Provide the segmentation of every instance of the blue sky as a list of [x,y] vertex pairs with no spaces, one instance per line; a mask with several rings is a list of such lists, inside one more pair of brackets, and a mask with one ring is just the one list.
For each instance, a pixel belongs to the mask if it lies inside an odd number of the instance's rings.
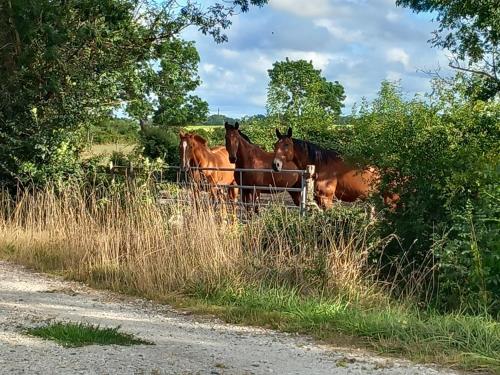
[[201,57],[199,72],[203,82],[196,93],[209,103],[211,113],[219,112],[234,117],[264,113],[267,87],[269,81],[267,72],[274,62],[287,58],[312,60],[315,67],[321,69],[327,80],[338,80],[345,88],[347,96],[344,113],[349,113],[353,104],[363,97],[373,99],[383,79],[401,80],[403,89],[409,95],[429,91],[429,77],[419,70],[433,70],[441,67],[443,73],[447,71],[447,59],[444,51],[430,46],[427,42],[436,26],[429,14],[416,15],[407,9],[396,7],[395,0],[270,0],[268,5],[261,8],[252,8],[250,12],[233,17],[231,29],[227,31],[229,42],[217,45],[211,38],[191,29],[186,31],[182,37],[195,41]]

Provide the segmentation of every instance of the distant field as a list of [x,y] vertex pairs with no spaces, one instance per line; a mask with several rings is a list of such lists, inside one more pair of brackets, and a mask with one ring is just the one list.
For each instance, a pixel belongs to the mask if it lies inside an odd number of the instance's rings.
[[88,159],[92,157],[99,156],[105,156],[106,162],[113,152],[121,152],[125,154],[130,154],[136,146],[136,144],[128,144],[114,143],[112,144],[98,144],[94,145],[90,148],[84,151],[81,156],[82,159]]
[[202,129],[203,130],[208,131],[212,131],[219,128],[223,128],[223,125],[189,125],[191,126],[186,126],[185,129],[189,131],[194,131]]

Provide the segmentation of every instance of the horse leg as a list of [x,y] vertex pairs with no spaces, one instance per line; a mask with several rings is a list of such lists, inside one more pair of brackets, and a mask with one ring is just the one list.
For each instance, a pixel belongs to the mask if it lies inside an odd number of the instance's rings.
[[296,206],[300,206],[301,202],[301,193],[299,192],[289,192],[290,195],[293,201]]
[[329,209],[333,207],[333,203],[336,199],[337,179],[335,179],[328,181],[322,181],[317,183],[316,188],[316,196],[315,198],[318,205],[323,209]]
[[253,201],[254,211],[257,215],[259,212],[259,205],[258,205],[260,198],[260,193],[259,191],[255,191],[253,195]]
[[400,199],[400,195],[396,193],[387,193],[383,194],[383,200],[384,204],[388,207],[391,212],[395,212],[398,207],[398,203]]
[[230,209],[232,214],[236,216],[238,189],[233,186],[237,183],[234,180],[228,185],[226,195],[226,199],[229,204]]
[[227,192],[228,198],[232,203],[233,203],[237,201],[238,192],[238,188],[236,186],[235,188],[236,182],[233,180],[230,184],[228,188],[228,194]]

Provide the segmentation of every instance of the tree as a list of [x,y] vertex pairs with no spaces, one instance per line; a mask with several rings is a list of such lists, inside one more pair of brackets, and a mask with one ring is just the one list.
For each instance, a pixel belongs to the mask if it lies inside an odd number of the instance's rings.
[[312,63],[304,60],[298,60],[294,61],[287,58],[285,61],[275,62],[272,69],[268,71],[270,82],[268,88],[267,109],[270,116],[277,115],[287,120],[296,119],[307,114],[316,114],[322,117],[337,118],[340,113],[343,106],[342,102],[345,98],[343,86],[336,81],[331,83],[321,76],[321,70],[315,69]]
[[[136,102],[135,113],[148,111],[148,103],[139,99],[155,92],[154,82],[158,80],[150,61],[160,60],[161,64],[168,65],[169,47],[192,54],[192,49],[178,40],[180,31],[190,26],[196,26],[202,33],[211,35],[218,43],[228,40],[223,31],[231,25],[230,18],[238,10],[247,11],[250,5],[263,5],[267,0],[238,0],[214,4],[207,7],[189,2],[184,7],[173,1],[139,0],[39,0],[35,1],[15,0],[1,0],[0,8],[0,182],[12,185],[18,180],[41,182],[48,177],[63,177],[72,171],[76,165],[82,130],[91,122],[125,102]],[[186,106],[199,112],[203,104],[195,98],[187,98]]]
[[181,126],[192,123],[198,123],[205,120],[208,112],[208,104],[197,96],[190,94],[201,83],[198,74],[199,55],[193,43],[176,38],[165,42],[158,49],[158,59],[144,62],[133,78],[137,83],[132,85],[134,96],[127,104],[126,110],[133,117],[140,120],[152,117],[154,124],[162,126]]
[[397,0],[395,4],[411,8],[416,12],[436,12],[439,26],[430,42],[435,46],[447,49],[454,55],[450,62],[452,68],[471,73],[480,76],[470,83],[486,88],[490,98],[500,91],[500,67],[498,59],[499,55],[500,29],[500,6],[497,0]]

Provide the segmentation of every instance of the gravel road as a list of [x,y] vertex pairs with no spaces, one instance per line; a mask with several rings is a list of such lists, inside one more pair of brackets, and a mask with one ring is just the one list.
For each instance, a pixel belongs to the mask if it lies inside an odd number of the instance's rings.
[[[285,334],[269,330],[231,325],[212,319],[198,317],[176,311],[169,307],[104,291],[97,291],[80,284],[36,273],[19,266],[0,261],[0,374],[9,374],[208,374],[339,374],[406,374],[457,374],[453,371],[417,365],[404,361],[385,358],[350,349],[344,351],[334,350],[316,343],[308,337]],[[121,330],[151,341],[156,345],[118,346],[99,346],[93,345],[80,348],[64,348],[52,342],[26,336],[21,332],[24,327],[36,326],[52,320],[96,323],[102,326],[121,326]]]

